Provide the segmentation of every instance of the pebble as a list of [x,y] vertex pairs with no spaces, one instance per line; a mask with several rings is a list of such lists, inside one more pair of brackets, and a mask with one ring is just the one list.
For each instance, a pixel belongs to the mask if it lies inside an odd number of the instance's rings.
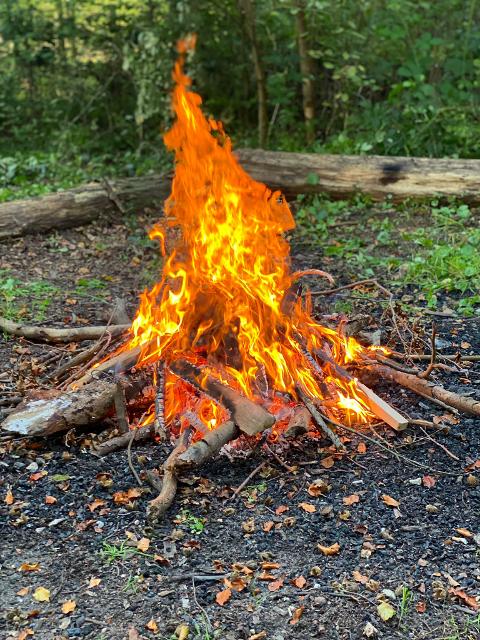
[[316,607],[320,607],[325,605],[327,602],[327,601],[326,597],[322,596],[316,596],[313,600],[313,602]]

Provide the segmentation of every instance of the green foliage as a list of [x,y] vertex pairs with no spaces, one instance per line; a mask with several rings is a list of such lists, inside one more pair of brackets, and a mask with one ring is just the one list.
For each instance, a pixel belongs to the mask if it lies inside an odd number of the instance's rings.
[[0,270],[0,314],[10,320],[18,320],[21,316],[28,315],[37,321],[42,321],[46,316],[46,312],[51,303],[52,297],[59,293],[59,288],[49,282],[41,281],[33,281],[24,283],[13,276],[6,270]]

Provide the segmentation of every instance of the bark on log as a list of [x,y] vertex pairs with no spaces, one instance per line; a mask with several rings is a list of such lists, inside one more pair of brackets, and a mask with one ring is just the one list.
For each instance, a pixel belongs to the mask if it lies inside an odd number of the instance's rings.
[[[352,156],[309,154],[243,149],[237,151],[237,156],[245,170],[254,178],[284,192],[288,198],[304,193],[325,193],[336,198],[344,198],[360,192],[366,193],[376,200],[382,200],[390,193],[395,202],[406,198],[443,197],[460,197],[473,204],[480,203],[480,160],[440,159],[376,156]],[[90,183],[77,188],[40,197],[8,202],[0,205],[0,239],[85,224],[97,219],[101,213],[109,213],[118,208],[114,201],[122,202],[122,208],[135,209],[162,203],[169,193],[171,179],[163,174],[115,180],[107,186],[97,183]]]
[[254,435],[272,426],[276,419],[262,407],[256,404],[236,391],[222,384],[213,378],[204,374],[201,369],[186,361],[179,360],[169,365],[171,371],[197,388],[204,391],[223,405],[231,412],[232,419],[245,434]]
[[443,386],[417,376],[396,370],[384,365],[374,365],[366,366],[366,370],[374,373],[378,376],[397,383],[402,386],[410,389],[423,395],[439,401],[464,413],[480,417],[480,400],[467,396],[463,396],[445,389]]
[[113,180],[107,184],[89,183],[76,188],[39,197],[7,202],[0,205],[0,239],[4,238],[48,231],[53,228],[65,228],[83,225],[97,219],[101,213],[111,214],[119,209],[115,201],[122,203],[122,208],[133,210],[146,206],[162,205],[170,190],[170,177],[163,175],[157,175]]
[[[44,437],[55,433],[64,432],[76,427],[85,427],[98,421],[105,417],[112,409],[117,386],[116,382],[97,380],[79,389],[65,392],[60,392],[54,397],[26,400],[0,424],[0,433],[28,437]],[[125,391],[127,398],[134,397],[146,384],[146,380],[135,380],[125,387]]]

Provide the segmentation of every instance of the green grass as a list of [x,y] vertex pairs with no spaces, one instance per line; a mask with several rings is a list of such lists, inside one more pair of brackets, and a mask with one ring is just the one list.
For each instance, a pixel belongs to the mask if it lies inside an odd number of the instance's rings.
[[204,531],[205,525],[205,519],[196,517],[187,509],[183,509],[176,517],[175,521],[179,524],[182,524],[186,526],[192,534],[199,535]]
[[102,548],[100,551],[100,555],[105,562],[110,565],[116,562],[123,562],[136,555],[153,558],[154,554],[149,554],[141,551],[134,546],[129,546],[126,540],[116,544],[111,544],[106,541],[102,541]]
[[5,317],[11,320],[16,320],[25,315],[30,316],[33,320],[40,321],[44,320],[48,309],[54,296],[60,294],[60,289],[55,285],[46,281],[33,281],[25,283],[13,276],[7,270],[0,270],[0,314]]

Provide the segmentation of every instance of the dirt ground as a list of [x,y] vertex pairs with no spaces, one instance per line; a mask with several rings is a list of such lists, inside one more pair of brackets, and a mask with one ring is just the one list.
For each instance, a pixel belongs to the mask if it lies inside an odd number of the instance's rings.
[[[145,507],[155,493],[145,484],[138,488],[128,466],[125,450],[100,459],[91,454],[90,445],[103,429],[114,429],[113,417],[91,434],[72,433],[45,441],[1,443],[0,474],[1,514],[1,638],[116,640],[187,638],[198,640],[277,640],[387,638],[472,640],[480,637],[480,616],[477,609],[480,592],[480,422],[454,413],[399,388],[376,381],[375,390],[407,416],[436,422],[434,429],[412,426],[400,434],[380,425],[345,436],[347,454],[332,454],[328,442],[307,437],[270,444],[270,449],[232,448],[183,480],[176,500],[163,523],[153,531],[145,517]],[[143,228],[151,219],[147,213],[143,218],[114,223],[108,220],[88,227],[10,241],[0,246],[0,270],[13,276],[4,298],[14,311],[50,325],[101,323],[108,318],[115,296],[125,298],[133,315],[139,290],[154,279],[159,267],[156,248],[145,241]],[[72,355],[72,347],[55,347],[5,337],[0,338],[0,396],[4,400],[29,388],[49,385],[45,375]],[[437,316],[439,350],[469,354],[480,353],[479,319]],[[401,348],[388,313],[373,299],[353,299],[356,310],[371,315],[370,330],[382,329],[382,342]],[[478,362],[464,365],[461,371],[437,371],[435,376],[452,390],[479,395],[480,366]],[[432,317],[424,313],[408,319],[399,311],[400,327],[413,347],[427,349]],[[139,472],[161,465],[171,446],[150,443],[133,448],[133,463]],[[299,267],[327,266],[319,254],[297,244],[292,252]],[[330,314],[336,300],[351,299],[348,289],[335,296],[318,298],[318,314]],[[351,278],[342,263],[330,257],[328,267],[343,285]],[[232,492],[264,461],[264,466],[235,499]],[[36,285],[25,293],[15,283],[49,282],[51,289]],[[5,400],[0,410],[5,417],[9,405]]]

